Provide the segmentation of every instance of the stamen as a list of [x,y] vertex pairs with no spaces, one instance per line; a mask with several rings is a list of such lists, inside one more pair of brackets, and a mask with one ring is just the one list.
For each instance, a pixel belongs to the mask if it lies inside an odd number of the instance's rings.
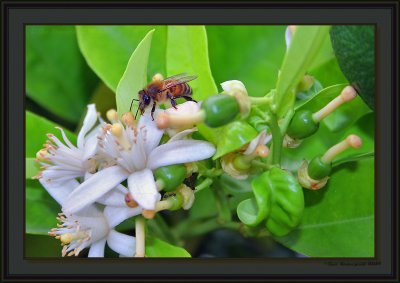
[[124,133],[124,129],[122,125],[117,123],[118,124],[113,124],[111,128],[111,132],[115,137],[119,145],[121,145],[122,149],[126,150],[130,150],[130,146],[131,147],[129,142],[125,136]]
[[118,114],[115,109],[111,109],[107,111],[106,116],[109,121],[113,123],[117,123],[118,121]]
[[156,213],[156,211],[154,210],[149,210],[143,209],[142,212],[143,217],[145,217],[147,219],[153,219]]
[[135,201],[130,193],[127,193],[125,196],[125,202],[128,207],[134,208],[138,206],[138,203]]
[[134,125],[135,127],[136,121],[132,113],[131,112],[127,112],[122,115],[122,120],[125,125],[133,127]]

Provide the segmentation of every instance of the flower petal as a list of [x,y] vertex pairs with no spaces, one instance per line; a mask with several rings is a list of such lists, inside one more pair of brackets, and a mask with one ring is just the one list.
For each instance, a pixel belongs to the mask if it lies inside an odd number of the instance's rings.
[[40,178],[39,180],[42,185],[53,198],[61,205],[64,203],[68,196],[74,189],[78,187],[80,183],[76,180],[75,179],[71,179],[67,181],[62,182],[52,181],[48,181],[44,179],[46,178]]
[[201,160],[206,159],[210,157],[215,154],[215,147],[210,143],[202,141],[194,140],[178,140],[161,145],[152,151],[148,158],[148,162],[147,167],[153,170],[160,167],[169,165],[187,163]]
[[109,247],[116,252],[126,257],[133,257],[135,253],[136,245],[136,241],[135,237],[134,237],[120,233],[114,230],[111,230],[108,236],[107,241]]
[[161,139],[164,132],[164,130],[158,128],[155,122],[155,121],[152,120],[151,115],[151,111],[148,111],[142,116],[141,117],[138,124],[139,136],[143,141],[144,146],[145,148],[146,154],[148,154],[159,144]]
[[77,144],[78,148],[83,149],[84,145],[84,138],[87,132],[93,127],[97,120],[97,114],[95,106],[95,104],[91,104],[87,106],[88,110],[86,115],[81,129],[78,135],[77,142]]
[[145,209],[151,210],[155,210],[155,203],[161,199],[161,196],[157,189],[152,171],[148,169],[143,169],[145,170],[138,171],[131,174],[128,178],[128,187],[131,194],[133,198],[139,205]]
[[104,257],[104,252],[106,240],[105,238],[91,244],[88,255],[88,257]]
[[289,49],[292,37],[292,32],[289,26],[286,28],[285,35],[286,47],[287,51]]
[[87,135],[84,144],[84,153],[83,160],[86,160],[94,156],[94,155],[97,151],[98,147],[98,139],[99,131],[101,128],[101,126],[99,126],[97,127]]
[[111,206],[118,206],[122,207],[126,206],[125,201],[125,196],[127,192],[128,194],[128,189],[122,185],[119,185],[95,201],[97,202],[104,205]]
[[64,210],[69,213],[74,213],[80,210],[86,206],[95,202],[99,198],[125,180],[128,174],[125,170],[118,166],[113,166],[104,169],[98,172],[78,186],[69,196],[63,206]]
[[187,129],[179,132],[172,136],[168,142],[170,142],[183,139],[183,138],[192,133],[197,131],[199,129],[195,128],[190,128],[192,129]]
[[200,107],[199,104],[193,101],[188,101],[183,103],[175,106],[177,108],[171,107],[165,110],[168,114],[179,115],[185,115],[192,114],[198,111],[199,111]]
[[251,141],[247,148],[244,152],[245,155],[249,155],[253,153],[256,149],[258,145],[264,145],[268,143],[272,138],[272,135],[266,133],[266,130],[263,130],[258,136]]
[[142,208],[141,207],[131,208],[125,205],[123,206],[106,206],[104,210],[104,216],[106,217],[108,224],[109,228],[111,228],[115,227],[121,223],[125,220],[131,217],[138,215],[142,212]]

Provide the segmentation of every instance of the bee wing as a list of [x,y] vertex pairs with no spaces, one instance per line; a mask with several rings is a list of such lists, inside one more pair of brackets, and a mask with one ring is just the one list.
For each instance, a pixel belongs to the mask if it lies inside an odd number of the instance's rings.
[[193,80],[197,78],[197,76],[192,76],[187,74],[187,73],[183,73],[181,74],[175,75],[164,80],[165,86],[160,92],[164,91],[174,86],[182,84]]

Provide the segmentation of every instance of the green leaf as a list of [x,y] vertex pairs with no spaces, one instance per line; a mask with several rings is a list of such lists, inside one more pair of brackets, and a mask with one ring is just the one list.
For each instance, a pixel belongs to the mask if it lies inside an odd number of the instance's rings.
[[189,216],[190,220],[205,219],[205,218],[214,217],[217,215],[217,210],[216,212],[215,208],[217,205],[216,197],[213,193],[209,187],[195,193],[195,200],[193,205],[189,211]]
[[89,100],[92,90],[97,82],[96,78],[87,65],[79,50],[76,38],[75,30],[73,26],[26,26],[26,86],[27,96],[52,113],[69,122],[78,122],[80,116]]
[[[155,29],[154,36],[154,48],[150,51],[148,67],[149,79],[156,73],[161,73],[165,74],[165,54],[167,30],[167,26],[77,26],[77,33],[79,46],[89,65],[111,90],[116,91],[120,79],[124,73],[130,57],[137,46],[148,32]],[[140,87],[143,87],[147,84],[145,83]]]
[[262,96],[275,86],[278,74],[285,52],[285,39],[284,35],[286,26],[253,26],[249,25],[241,26],[236,25],[232,26],[206,26],[209,44],[209,54],[212,73],[217,83],[235,79],[242,81],[250,96]]
[[294,102],[295,94],[293,90],[309,68],[318,53],[320,48],[328,33],[330,26],[299,26],[293,36],[290,47],[286,55],[281,68],[281,72],[278,79],[276,87],[276,92],[274,99],[275,107],[279,117],[283,116],[292,106]]
[[248,143],[258,135],[257,131],[247,123],[243,121],[235,121],[222,128],[217,145],[217,150],[213,158],[214,160],[226,154],[234,151],[240,149],[244,145]]
[[332,44],[340,66],[348,81],[357,88],[360,95],[370,108],[374,109],[375,79],[375,27],[372,25],[354,26],[349,25],[345,26],[334,26],[330,33]]
[[157,238],[149,236],[146,237],[145,248],[145,253],[147,257],[191,257],[191,255],[184,249],[180,247],[174,246]]
[[285,237],[276,239],[291,249],[308,256],[319,257],[374,257],[374,159],[370,158],[353,162],[345,163],[335,167],[326,187],[317,191],[306,190],[304,194],[306,207],[299,228]]
[[304,202],[303,191],[296,178],[288,172],[276,167],[272,168],[253,180],[251,184],[255,198],[245,200],[238,205],[237,212],[239,219],[245,224],[253,227],[265,220],[266,229],[275,236],[282,236],[287,234],[297,226],[300,221],[304,207]]
[[[54,128],[59,125],[57,125],[51,122],[46,119],[28,111],[26,113],[26,157],[36,157],[36,153],[43,148],[43,145],[47,139],[46,133],[52,133],[60,139],[62,139],[60,131]],[[76,136],[67,130],[64,129],[65,132],[70,141],[74,144],[76,144]]]
[[[189,83],[193,90],[193,98],[198,101],[203,100],[209,96],[219,93],[212,76],[209,64],[207,40],[207,34],[204,26],[168,26],[167,48],[166,63],[168,76],[170,76],[185,72],[189,74],[198,76],[198,78]],[[198,127],[200,133],[208,140],[214,143],[218,140],[217,135],[218,130],[211,129],[202,124],[201,123]]]
[[57,223],[56,218],[61,209],[57,203],[46,191],[37,180],[26,180],[26,233],[31,234],[38,234],[47,235],[50,229],[56,227]]
[[[140,43],[132,54],[127,65],[124,73],[121,79],[118,84],[116,92],[117,110],[120,116],[124,113],[129,112],[129,109],[132,99],[138,99],[138,92],[146,85],[147,67],[150,51],[153,33],[154,33],[154,30],[150,30],[146,35]],[[132,107],[137,107],[139,103],[134,102]]]
[[27,234],[25,237],[25,256],[29,258],[46,257],[46,258],[51,257],[61,257],[61,252],[62,248],[60,246],[60,241],[52,237],[48,236]]
[[343,74],[338,64],[336,57],[335,57],[322,64],[311,69],[310,68],[309,74],[313,76],[318,79],[319,82],[324,86],[329,86],[339,84],[349,84],[347,80]]
[[25,161],[26,176],[25,177],[26,179],[30,179],[38,173],[39,169],[39,165],[35,162],[35,158],[26,158]]

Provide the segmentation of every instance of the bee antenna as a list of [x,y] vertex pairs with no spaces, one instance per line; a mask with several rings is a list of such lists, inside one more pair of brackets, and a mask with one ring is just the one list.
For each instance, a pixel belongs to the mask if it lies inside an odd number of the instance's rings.
[[140,101],[137,99],[132,99],[130,106],[129,112],[130,111],[131,113],[131,109],[134,101]]
[[136,120],[139,109],[139,106],[138,108],[135,115],[135,120]]

